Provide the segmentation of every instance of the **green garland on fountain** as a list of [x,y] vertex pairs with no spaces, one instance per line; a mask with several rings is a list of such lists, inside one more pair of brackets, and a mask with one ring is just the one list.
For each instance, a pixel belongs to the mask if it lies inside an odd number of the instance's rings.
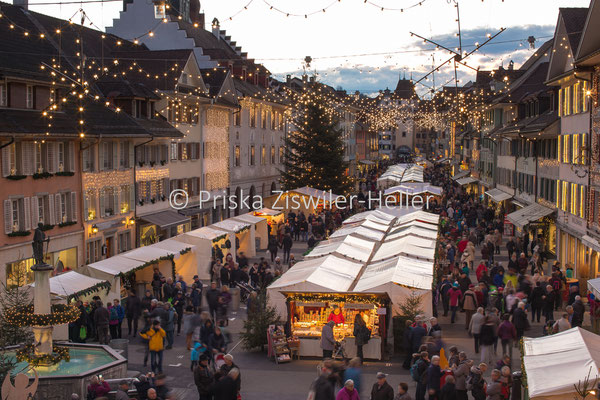
[[59,304],[51,305],[51,314],[35,314],[33,304],[29,305],[19,309],[15,308],[6,310],[4,315],[6,320],[9,324],[22,327],[23,326],[39,326],[39,327],[60,325],[73,322],[79,318],[81,312],[75,305]]
[[44,365],[54,365],[64,360],[69,363],[70,359],[70,353],[68,347],[53,345],[53,353],[49,354],[39,355],[35,355],[35,346],[31,343],[16,351],[16,357],[18,362],[26,361],[30,366],[37,367]]

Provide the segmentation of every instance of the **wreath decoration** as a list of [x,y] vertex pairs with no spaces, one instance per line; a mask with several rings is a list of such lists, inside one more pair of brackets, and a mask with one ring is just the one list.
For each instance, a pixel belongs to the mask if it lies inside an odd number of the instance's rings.
[[25,307],[8,309],[5,312],[5,319],[9,324],[22,327],[23,326],[51,326],[64,324],[76,321],[80,315],[80,310],[74,305],[59,304],[51,305],[51,314],[35,314],[33,303]]
[[16,357],[18,362],[26,361],[30,366],[37,367],[43,365],[54,365],[64,360],[69,363],[70,359],[70,355],[69,348],[62,346],[53,345],[53,351],[51,354],[37,355],[35,353],[35,346],[31,343],[16,351]]

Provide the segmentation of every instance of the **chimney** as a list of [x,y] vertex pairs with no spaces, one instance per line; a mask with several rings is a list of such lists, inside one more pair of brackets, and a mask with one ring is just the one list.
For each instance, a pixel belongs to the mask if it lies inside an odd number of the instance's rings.
[[286,83],[289,84],[290,84],[291,80],[291,75],[289,74],[287,75],[286,76]]
[[26,10],[28,10],[28,0],[13,0],[13,5],[15,5],[21,7]]
[[217,18],[214,18],[212,22],[212,31],[213,35],[217,38],[220,38],[220,26],[219,22]]

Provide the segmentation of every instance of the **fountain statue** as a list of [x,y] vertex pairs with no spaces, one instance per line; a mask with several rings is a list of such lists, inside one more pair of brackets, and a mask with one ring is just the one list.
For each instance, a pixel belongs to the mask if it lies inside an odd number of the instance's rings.
[[[49,281],[50,275],[53,270],[53,267],[44,262],[44,250],[43,252],[44,242],[49,244],[49,239],[41,229],[43,225],[40,223],[35,230],[32,245],[35,264],[31,269],[34,273],[34,279],[35,283],[34,292],[34,314],[51,314],[50,289],[50,283]],[[36,343],[35,350],[35,354],[39,356],[44,355],[50,355],[53,351],[53,344],[52,339],[53,325],[47,326],[33,326],[32,328]]]

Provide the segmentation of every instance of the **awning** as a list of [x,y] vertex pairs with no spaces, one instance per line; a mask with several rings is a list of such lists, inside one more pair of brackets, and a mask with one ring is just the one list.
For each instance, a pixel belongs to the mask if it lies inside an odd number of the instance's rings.
[[540,204],[535,203],[507,215],[508,220],[516,226],[522,228],[531,222],[536,221],[540,219],[553,213],[554,211],[553,209],[543,206]]
[[452,178],[452,180],[456,181],[461,178],[463,178],[470,175],[470,170],[465,170],[467,171],[461,171],[455,174]]
[[375,163],[373,161],[367,160],[359,160],[359,163],[367,165],[374,165]]
[[496,188],[488,190],[484,193],[489,196],[491,200],[497,203],[499,203],[502,201],[507,200],[513,197],[513,195]]
[[213,224],[212,223],[211,227],[230,232],[238,233],[245,229],[250,228],[250,224],[242,221],[238,221],[231,219],[227,219]]
[[600,278],[595,278],[597,279],[592,279],[587,281],[588,289],[588,291],[592,292],[594,295],[596,299],[600,299]]
[[[94,278],[84,275],[74,271],[70,271],[65,273],[54,276],[49,279],[51,293],[60,296],[67,297],[77,295],[95,287],[105,286],[106,288],[110,288],[111,284],[107,281]],[[35,282],[30,285],[34,288]]]
[[600,242],[597,240],[588,235],[584,235],[581,239],[582,243],[593,250],[600,253]]
[[150,223],[158,226],[161,228],[166,228],[175,225],[183,224],[189,222],[189,217],[182,215],[177,212],[169,210],[165,210],[152,214],[141,216],[139,218]]
[[461,178],[455,181],[461,186],[464,185],[470,184],[478,181],[474,178],[470,176],[462,178]]
[[274,210],[269,208],[261,208],[263,209],[253,211],[255,212],[252,213],[257,216],[276,216],[282,214],[283,212],[278,210]]

